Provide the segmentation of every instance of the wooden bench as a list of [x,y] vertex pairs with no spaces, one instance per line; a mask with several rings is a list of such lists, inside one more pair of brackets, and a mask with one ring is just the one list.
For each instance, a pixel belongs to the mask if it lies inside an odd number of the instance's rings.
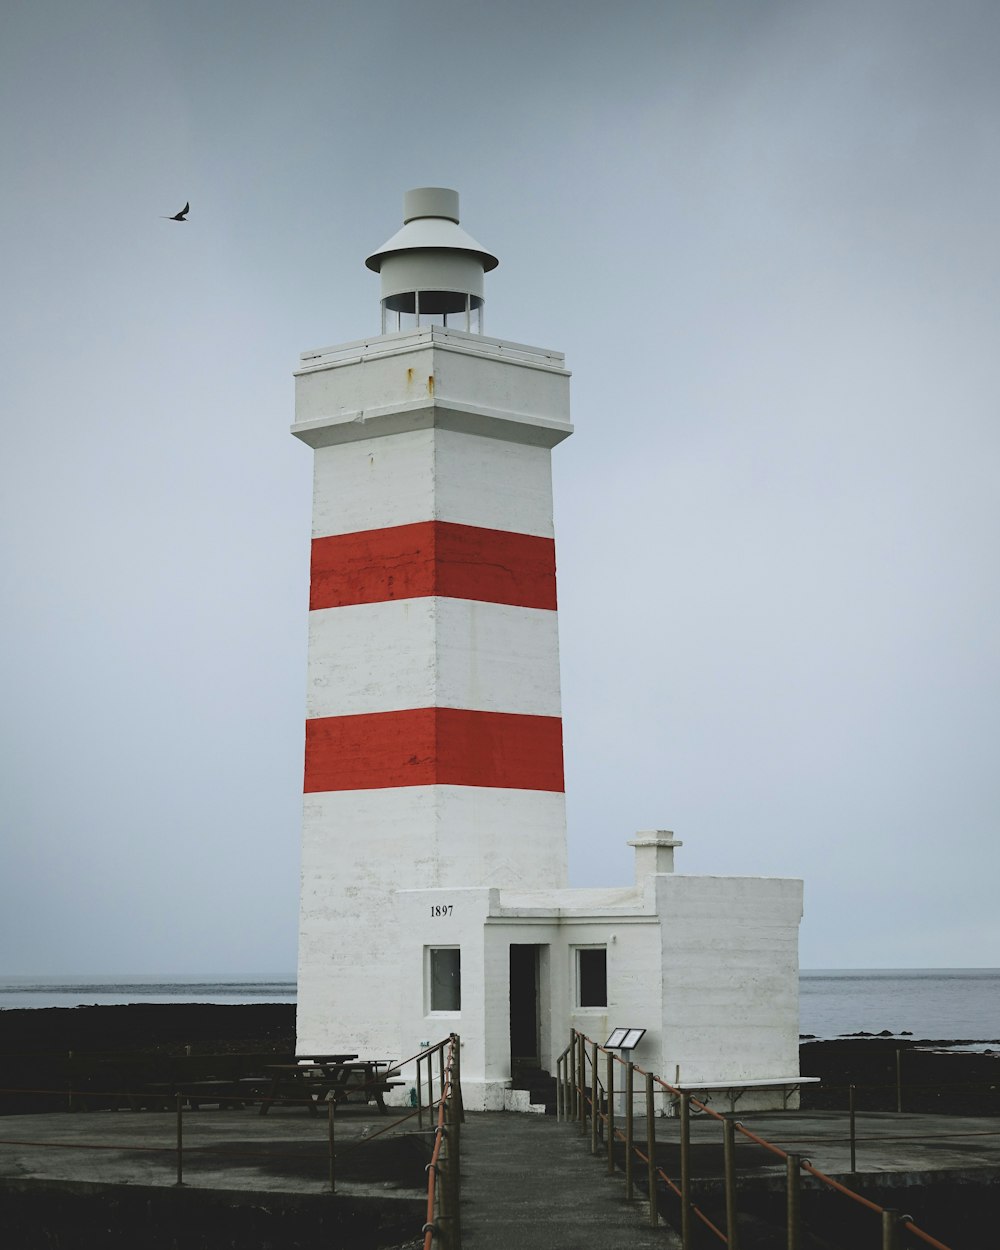
[[270,1088],[261,1097],[259,1115],[266,1115],[275,1102],[305,1105],[311,1115],[316,1115],[320,1104],[329,1101],[339,1105],[352,1101],[352,1096],[361,1095],[362,1102],[376,1101],[382,1114],[386,1111],[384,1096],[387,1090],[405,1082],[391,1079],[392,1060],[357,1060],[355,1056],[337,1056],[320,1061],[267,1065],[271,1076]]
[[737,1101],[747,1092],[772,1089],[782,1091],[783,1108],[787,1109],[789,1097],[798,1091],[803,1084],[819,1082],[821,1078],[810,1076],[790,1076],[769,1078],[749,1079],[740,1081],[702,1082],[679,1082],[676,1087],[686,1093],[692,1094],[722,1092],[728,1096],[730,1113],[734,1113]]
[[[404,1085],[405,1081],[388,1079],[388,1072],[381,1074],[373,1070],[363,1070],[366,1065],[352,1064],[346,1081],[330,1090],[326,1097],[332,1097],[337,1105],[353,1101],[352,1095],[361,1095],[357,1101],[366,1104],[374,1100],[378,1106],[381,1115],[387,1111],[384,1100],[385,1093],[393,1087]],[[358,1076],[359,1080],[351,1080],[352,1076]]]

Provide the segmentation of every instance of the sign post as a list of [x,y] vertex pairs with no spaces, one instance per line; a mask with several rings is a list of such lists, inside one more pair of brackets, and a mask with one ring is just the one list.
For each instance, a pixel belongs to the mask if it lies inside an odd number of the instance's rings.
[[[612,1030],[604,1046],[605,1050],[620,1050],[623,1061],[626,1065],[632,1063],[632,1052],[641,1040],[646,1030],[641,1028],[620,1027]],[[616,1114],[623,1116],[630,1113],[625,1106],[626,1095],[623,1088],[616,1096]]]

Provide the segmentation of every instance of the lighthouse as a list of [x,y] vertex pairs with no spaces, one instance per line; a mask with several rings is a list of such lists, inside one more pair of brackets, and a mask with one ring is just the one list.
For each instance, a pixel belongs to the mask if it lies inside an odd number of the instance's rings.
[[635,1061],[695,1088],[739,1090],[743,1108],[790,1105],[798,1074],[798,927],[802,912],[802,882],[789,879],[682,875],[673,868],[678,839],[663,828],[632,835],[636,877],[629,884],[582,890],[568,887],[551,470],[551,451],[570,435],[569,376],[562,353],[491,336],[486,328],[485,278],[499,261],[461,227],[457,192],[432,186],[406,192],[402,227],[365,261],[380,281],[378,335],[302,354],[296,376],[294,434],[314,452],[297,1017],[297,1053],[348,1052],[398,1060],[454,1031],[461,1036],[463,1095],[466,1107],[527,1109],[516,1079],[521,1068],[553,1069],[573,1027],[602,1042],[614,1027],[636,1030]]
[[566,885],[567,865],[550,451],[569,434],[569,378],[562,355],[484,336],[484,276],[499,262],[460,227],[457,192],[423,187],[405,194],[403,227],[366,261],[381,278],[381,335],[303,356],[296,378],[295,435],[314,448],[314,494],[309,623],[299,975],[299,1048],[397,1052],[397,1003],[392,981],[403,939],[392,916],[392,893],[404,888]]

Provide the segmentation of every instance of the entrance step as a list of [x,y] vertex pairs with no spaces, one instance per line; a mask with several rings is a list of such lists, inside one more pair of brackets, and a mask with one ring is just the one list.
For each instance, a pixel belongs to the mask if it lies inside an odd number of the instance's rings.
[[506,1091],[518,1105],[508,1107],[505,1095],[505,1109],[529,1111],[554,1116],[556,1112],[556,1079],[546,1071],[538,1067],[518,1066],[514,1071],[511,1090]]

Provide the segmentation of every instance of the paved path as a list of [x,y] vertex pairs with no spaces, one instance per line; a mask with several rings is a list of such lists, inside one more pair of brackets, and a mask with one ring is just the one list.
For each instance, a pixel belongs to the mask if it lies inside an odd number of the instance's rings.
[[464,1250],[631,1250],[672,1250],[681,1243],[667,1227],[650,1228],[646,1222],[648,1207],[637,1190],[638,1200],[627,1205],[623,1176],[608,1176],[605,1156],[594,1159],[581,1135],[570,1126],[539,1115],[493,1112],[468,1115],[462,1130],[462,1224]]

